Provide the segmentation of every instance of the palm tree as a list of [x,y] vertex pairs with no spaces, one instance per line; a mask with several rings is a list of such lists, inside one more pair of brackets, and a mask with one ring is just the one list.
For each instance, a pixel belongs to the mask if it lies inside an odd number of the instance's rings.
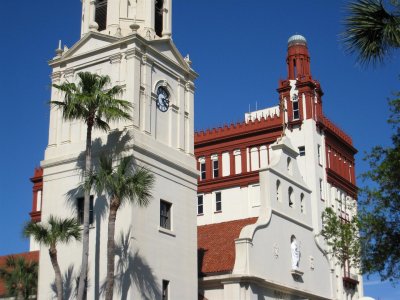
[[[92,130],[96,128],[106,132],[110,129],[108,122],[119,120],[132,120],[129,112],[132,107],[131,103],[124,100],[116,99],[116,97],[122,93],[122,87],[117,85],[107,89],[111,82],[110,77],[93,74],[89,72],[78,72],[79,81],[78,84],[66,82],[60,85],[55,84],[52,86],[65,93],[64,101],[51,101],[50,103],[56,107],[61,108],[64,120],[81,120],[85,122],[87,126],[86,139],[84,178],[90,173],[91,168]],[[84,296],[85,284],[87,277],[88,260],[89,250],[89,221],[90,199],[90,192],[85,190],[84,199],[84,204],[82,254],[81,272],[79,277],[78,294],[78,299],[82,300]]]
[[0,278],[3,279],[8,293],[8,296],[13,297],[17,300],[22,300],[29,299],[29,297],[36,294],[37,289],[38,267],[38,263],[34,261],[26,261],[24,257],[20,257],[8,256],[6,260],[4,268],[0,268]]
[[113,169],[112,162],[112,157],[100,156],[99,170],[87,178],[87,187],[93,186],[98,194],[102,194],[104,191],[109,201],[108,231],[107,250],[107,267],[106,290],[106,300],[110,300],[113,298],[114,280],[115,244],[114,236],[116,220],[118,209],[128,202],[136,203],[140,206],[147,206],[152,196],[151,192],[154,182],[154,175],[144,168],[134,168],[132,165],[132,156],[122,158],[118,166]]
[[79,241],[81,237],[81,230],[79,222],[75,218],[63,219],[52,216],[50,216],[47,223],[40,223],[30,222],[26,224],[23,231],[25,236],[31,236],[39,243],[48,247],[50,259],[55,273],[55,278],[57,298],[58,300],[62,300],[63,298],[62,278],[57,256],[57,244],[62,243],[67,243],[74,239]]
[[373,64],[382,63],[385,57],[390,54],[390,51],[400,47],[400,6],[397,4],[393,4],[393,10],[389,11],[383,4],[383,0],[359,0],[350,3],[347,8],[349,14],[345,20],[345,30],[342,36],[345,47],[348,52],[357,54],[358,60],[361,64]]

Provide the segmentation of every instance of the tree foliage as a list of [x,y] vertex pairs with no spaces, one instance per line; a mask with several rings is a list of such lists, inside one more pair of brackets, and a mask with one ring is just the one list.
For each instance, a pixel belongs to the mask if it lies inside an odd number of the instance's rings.
[[378,272],[383,280],[388,279],[398,281],[400,277],[400,165],[400,93],[396,93],[396,99],[389,101],[391,115],[388,121],[393,127],[394,132],[391,137],[392,145],[387,147],[379,146],[374,147],[371,152],[365,158],[369,164],[370,170],[362,175],[363,180],[367,183],[366,187],[362,190],[362,196],[361,203],[363,208],[360,212],[361,229],[364,247],[363,252],[363,270],[367,273]]
[[0,270],[0,278],[4,281],[6,288],[8,296],[13,297],[18,300],[24,300],[37,293],[38,267],[38,263],[33,261],[28,261],[23,257],[7,256],[5,264]]
[[81,230],[80,225],[76,219],[72,218],[62,219],[51,215],[47,222],[29,222],[25,225],[24,230],[24,235],[33,237],[35,241],[46,246],[50,248],[54,248],[60,243],[68,243],[72,240],[80,240],[81,236]]
[[359,236],[359,230],[360,224],[356,215],[350,221],[341,220],[332,208],[328,208],[322,213],[323,224],[323,228],[320,233],[326,241],[328,248],[327,252],[336,258],[336,263],[343,267],[345,263],[352,267],[358,268],[360,265],[360,241],[357,237]]
[[385,58],[389,55],[392,50],[400,47],[400,8],[397,1],[392,1],[388,3],[381,0],[359,0],[350,2],[347,8],[348,14],[344,21],[345,27],[342,37],[345,47],[348,52],[356,54],[359,62],[365,65],[370,63],[375,65],[383,62]]
[[[388,122],[392,125],[394,131],[391,138],[392,145],[387,147],[375,146],[365,159],[369,164],[370,170],[361,175],[366,185],[361,191],[359,202],[360,243],[362,244],[362,271],[367,274],[378,272],[383,280],[399,281],[400,277],[400,248],[398,243],[400,239],[400,150],[400,93],[397,93],[394,100],[388,101],[391,112]],[[373,65],[380,64],[390,55],[393,50],[398,50],[400,46],[400,2],[396,0],[359,0],[350,2],[347,8],[348,14],[345,20],[345,30],[342,36],[346,48],[349,52],[357,55],[358,61],[365,65],[371,64]]]
[[122,119],[127,120],[131,120],[131,116],[129,113],[133,105],[128,101],[115,98],[122,93],[123,88],[118,85],[107,88],[111,84],[111,80],[109,76],[103,76],[87,72],[78,72],[79,81],[77,84],[67,82],[60,85],[54,84],[53,87],[65,93],[64,101],[51,101],[50,103],[54,106],[62,109],[63,119],[72,121],[76,120],[85,122],[88,126],[105,131],[110,130],[109,123],[110,121]]
[[73,240],[80,240],[81,236],[81,230],[80,225],[76,219],[72,218],[62,219],[51,215],[46,223],[44,222],[28,222],[25,226],[23,231],[25,236],[32,236],[35,241],[49,248],[49,255],[55,274],[55,282],[57,298],[59,300],[63,300],[63,288],[61,271],[59,265],[57,255],[57,245],[61,243],[68,243]]

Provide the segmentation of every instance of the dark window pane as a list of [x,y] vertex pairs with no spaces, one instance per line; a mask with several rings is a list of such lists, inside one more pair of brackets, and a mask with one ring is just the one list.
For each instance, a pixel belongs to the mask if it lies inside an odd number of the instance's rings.
[[305,156],[305,148],[306,147],[302,146],[298,148],[299,150],[299,155],[301,156]]
[[[85,198],[81,197],[77,199],[77,217],[80,224],[83,224],[84,212],[84,199]],[[92,224],[93,224],[94,220],[94,216],[93,205],[94,197],[92,196],[90,196],[90,200],[89,217],[89,223]]]
[[163,280],[162,285],[162,300],[167,300],[170,298],[168,297],[169,291],[169,281],[165,280]]
[[95,18],[95,22],[99,25],[98,30],[101,31],[105,29],[106,29],[107,19],[107,1],[105,0],[98,0],[96,4]]
[[213,163],[213,177],[216,178],[219,176],[219,167],[218,160],[214,160]]
[[156,35],[160,37],[162,36],[163,26],[163,4],[164,6],[163,0],[156,0],[155,3],[155,29]]
[[293,104],[293,119],[299,119],[299,105],[298,101],[294,101]]
[[205,180],[206,178],[206,165],[205,163],[201,163],[200,165],[201,175],[201,180]]
[[167,202],[163,201],[161,201],[160,204],[160,227],[164,228],[169,229],[171,228],[170,215],[171,204]]
[[222,208],[221,193],[219,192],[215,194],[216,198],[216,211],[222,211]]
[[203,195],[199,195],[198,198],[198,206],[197,213],[199,214],[203,214]]

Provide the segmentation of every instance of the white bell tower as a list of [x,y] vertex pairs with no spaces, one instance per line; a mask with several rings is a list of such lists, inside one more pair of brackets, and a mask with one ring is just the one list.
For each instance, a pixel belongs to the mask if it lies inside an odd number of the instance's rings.
[[[52,70],[52,84],[77,83],[79,72],[88,72],[110,76],[111,86],[118,85],[122,87],[120,98],[132,103],[131,120],[110,123],[111,130],[107,132],[95,130],[93,134],[93,162],[97,161],[97,156],[104,151],[114,152],[118,148],[134,156],[136,165],[147,167],[155,176],[155,184],[152,190],[152,199],[146,209],[128,203],[118,214],[116,225],[116,240],[123,235],[129,245],[123,247],[128,252],[118,259],[124,267],[115,274],[116,278],[124,278],[122,286],[114,289],[114,299],[161,299],[162,294],[170,299],[197,299],[197,236],[196,217],[197,173],[194,155],[194,82],[198,75],[192,68],[189,56],[183,57],[171,39],[171,14],[172,0],[83,0],[81,38],[69,48],[60,44],[55,56],[49,63]],[[81,183],[79,163],[86,144],[86,124],[78,120],[71,121],[62,119],[62,112],[52,107],[50,113],[49,140],[41,166],[43,170],[43,185],[41,215],[43,221],[51,215],[68,218],[76,216],[79,209],[79,198],[83,196],[79,192],[69,200],[65,197]],[[101,287],[106,277],[106,267],[107,221],[102,214],[107,205],[104,196],[92,191],[93,201],[93,223],[90,228],[89,239],[89,261],[87,299],[102,299]],[[38,290],[38,299],[49,299],[54,296],[49,280],[53,273],[51,264],[47,257],[47,249],[43,246],[41,250]],[[63,274],[73,265],[75,276],[80,267],[81,259],[81,242],[59,247],[60,267]],[[64,95],[53,86],[51,93],[51,101],[64,101]]]
[[124,36],[132,32],[132,26],[139,26],[138,33],[148,39],[152,39],[167,38],[171,37],[172,31],[172,0],[82,0],[82,14],[81,37],[91,31],[97,31],[114,36]]

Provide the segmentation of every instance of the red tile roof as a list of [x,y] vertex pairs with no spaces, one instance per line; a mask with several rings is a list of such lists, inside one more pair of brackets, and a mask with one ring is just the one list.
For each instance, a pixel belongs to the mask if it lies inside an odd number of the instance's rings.
[[[31,251],[33,252],[29,252],[14,254],[12,254],[4,256],[0,256],[0,267],[4,267],[8,256],[20,257],[24,257],[27,261],[34,261],[38,262],[39,260],[39,251]],[[0,280],[0,296],[4,296],[6,294],[6,290],[4,284],[2,280]]]
[[247,218],[249,219],[244,219],[201,226],[198,226],[197,230],[198,234],[198,268],[200,276],[203,276],[210,273],[223,273],[230,272],[233,270],[235,259],[235,247],[234,240],[238,238],[243,227],[256,222],[257,218]]

